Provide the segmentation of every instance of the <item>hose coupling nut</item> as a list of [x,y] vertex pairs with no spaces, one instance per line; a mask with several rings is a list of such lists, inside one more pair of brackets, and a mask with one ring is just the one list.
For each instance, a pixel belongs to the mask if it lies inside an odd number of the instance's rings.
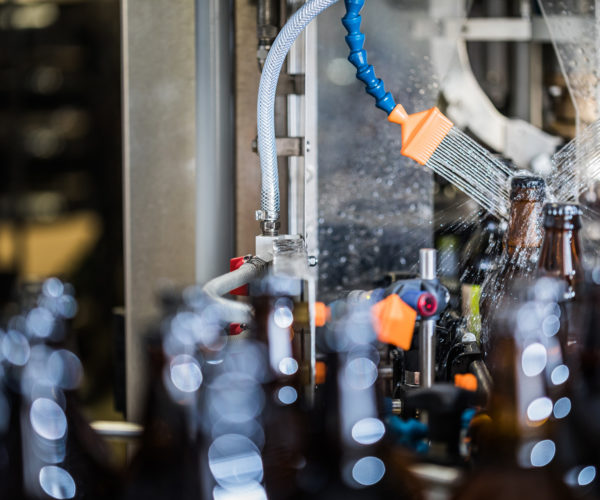
[[267,219],[260,222],[260,225],[263,236],[277,236],[279,232],[280,222],[276,220]]

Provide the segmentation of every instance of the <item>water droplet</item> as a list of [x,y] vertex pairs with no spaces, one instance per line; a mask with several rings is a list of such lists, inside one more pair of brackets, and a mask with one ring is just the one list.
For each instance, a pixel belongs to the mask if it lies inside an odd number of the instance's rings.
[[52,465],[48,465],[41,468],[39,475],[39,482],[44,492],[51,497],[60,500],[74,498],[76,491],[76,485],[71,475],[64,469],[60,467]]
[[365,486],[370,486],[380,481],[384,476],[386,468],[382,460],[373,456],[369,456],[359,459],[352,468],[352,478],[359,484]]
[[52,440],[56,440],[61,438],[65,435],[67,428],[67,422],[65,414],[62,408],[55,402],[47,398],[39,398],[32,402],[30,413],[30,422],[35,432],[45,439]]

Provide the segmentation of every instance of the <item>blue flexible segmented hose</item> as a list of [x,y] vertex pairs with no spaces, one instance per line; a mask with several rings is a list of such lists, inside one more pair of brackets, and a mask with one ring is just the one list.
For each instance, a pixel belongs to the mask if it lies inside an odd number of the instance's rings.
[[348,59],[357,69],[356,77],[366,85],[366,92],[375,98],[377,107],[389,114],[394,108],[396,104],[390,92],[385,91],[383,80],[376,76],[373,66],[368,63],[366,50],[363,48],[365,39],[365,35],[361,33],[360,29],[361,19],[360,12],[366,0],[345,0],[346,14],[341,20],[348,33],[345,39],[350,51]]
[[[280,204],[276,146],[274,124],[274,105],[277,82],[283,62],[293,42],[314,17],[339,0],[308,0],[292,17],[285,25],[277,37],[269,53],[262,72],[259,90],[257,110],[258,132],[258,148],[261,166],[261,219],[274,220],[279,219]],[[396,103],[390,93],[385,91],[383,81],[377,78],[372,66],[368,64],[366,52],[363,48],[365,36],[360,32],[361,17],[359,13],[364,4],[364,0],[345,0],[346,14],[342,21],[348,32],[345,39],[351,51],[348,59],[357,69],[357,78],[365,83],[367,92],[376,99],[376,106],[390,114]]]

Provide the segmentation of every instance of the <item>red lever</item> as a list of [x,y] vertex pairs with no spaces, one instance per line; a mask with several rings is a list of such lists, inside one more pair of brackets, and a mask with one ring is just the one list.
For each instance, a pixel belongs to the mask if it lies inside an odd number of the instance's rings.
[[[237,257],[230,259],[230,271],[236,270],[243,265],[245,261],[245,257]],[[242,286],[228,292],[233,295],[245,296],[249,296],[249,288],[248,284]]]
[[234,336],[234,335],[238,335],[243,332],[243,329],[242,324],[236,323],[231,323],[229,326],[229,335]]

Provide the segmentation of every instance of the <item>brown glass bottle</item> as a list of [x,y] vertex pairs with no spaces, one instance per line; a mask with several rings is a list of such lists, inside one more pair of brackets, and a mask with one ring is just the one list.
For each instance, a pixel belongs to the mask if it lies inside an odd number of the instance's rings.
[[[472,458],[473,472],[465,477],[464,484],[458,490],[455,500],[512,498],[516,500],[533,498],[558,499],[572,499],[572,494],[563,481],[563,465],[559,457],[564,450],[556,438],[557,420],[563,418],[561,405],[549,382],[556,367],[561,366],[560,350],[554,337],[546,337],[541,326],[552,310],[547,307],[539,307],[544,295],[558,296],[560,288],[553,280],[535,281],[528,279],[517,279],[507,284],[507,292],[501,297],[490,329],[495,343],[486,361],[494,382],[492,393],[485,412],[472,421],[470,431],[474,452]],[[524,316],[530,320],[523,323]]]
[[578,286],[583,276],[583,271],[581,263],[581,247],[579,233],[581,226],[581,211],[578,205],[572,204],[549,203],[544,206],[544,237],[538,265],[540,275],[552,277],[563,280],[567,286],[565,294],[565,300],[572,300],[576,298]]
[[156,328],[146,336],[149,382],[144,419],[144,432],[141,438],[140,445],[128,469],[123,493],[119,500],[132,500],[142,498],[153,500],[168,498],[176,498],[184,500],[198,499],[201,493],[200,452],[202,444],[190,429],[190,403],[178,404],[169,388],[172,383],[166,384],[170,379],[162,375],[169,364],[167,356],[163,350],[163,333]]
[[545,195],[545,183],[542,178],[531,176],[517,176],[512,179],[510,196],[511,202],[509,224],[504,238],[503,253],[497,266],[486,278],[481,289],[480,311],[482,324],[481,339],[483,350],[487,355],[494,340],[490,337],[490,328],[497,305],[508,291],[508,286],[511,281],[517,278],[530,276],[535,270],[542,241],[542,212]]
[[578,295],[583,276],[583,270],[581,262],[581,247],[579,233],[581,226],[581,211],[579,206],[574,204],[550,203],[544,206],[544,238],[538,266],[538,275],[550,277],[560,280],[564,286],[564,291],[561,303],[560,331],[559,335],[564,354],[567,355],[576,348],[579,327],[577,319],[575,299]]

